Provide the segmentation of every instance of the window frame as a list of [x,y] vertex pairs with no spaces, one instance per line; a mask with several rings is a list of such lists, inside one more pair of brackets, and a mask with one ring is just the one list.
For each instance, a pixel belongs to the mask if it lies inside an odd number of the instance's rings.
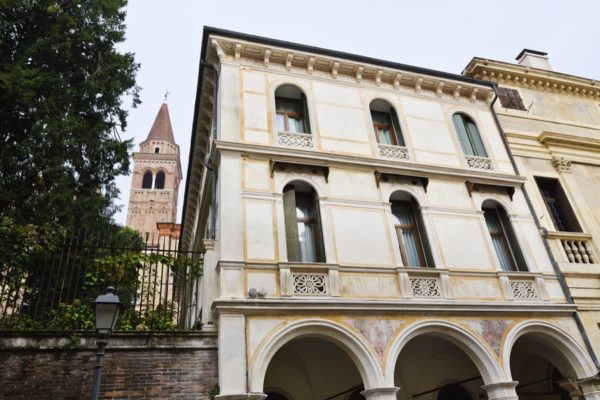
[[[301,134],[306,135],[311,135],[312,131],[310,123],[310,115],[307,97],[305,94],[304,90],[295,84],[289,83],[282,83],[277,86],[273,92],[273,97],[275,109],[275,122],[274,126],[277,133]],[[282,99],[289,101],[298,102],[300,106],[299,108],[303,112],[292,112],[280,111],[278,107],[278,99]],[[290,117],[295,115],[301,117],[304,127],[304,132],[292,132],[288,129],[290,125],[289,121]],[[300,95],[300,98],[295,98],[277,93],[277,92],[288,87]],[[282,115],[284,118],[284,131],[279,131],[277,119],[278,115]],[[297,94],[291,94],[295,96]]]
[[[303,263],[326,263],[326,254],[324,246],[324,242],[322,222],[320,212],[319,196],[315,189],[309,184],[303,181],[295,181],[287,183],[284,187],[283,192],[284,222],[284,230],[287,252],[288,262]],[[314,261],[306,261],[301,259],[302,252],[299,232],[297,227],[301,223],[312,226],[312,245]],[[298,218],[297,213],[298,206],[297,197],[299,193],[305,195],[311,199],[314,217]],[[299,183],[305,184],[311,189],[308,191],[299,190],[295,185]],[[290,197],[293,197],[294,204],[288,203],[291,201]],[[295,192],[292,195],[287,193],[291,191]]]
[[[435,268],[435,264],[429,243],[424,221],[421,214],[418,209],[419,207],[418,203],[411,197],[410,200],[390,200],[391,206],[390,211],[395,218],[399,219],[393,211],[393,207],[394,203],[406,203],[409,207],[412,223],[409,225],[396,224],[394,221],[394,229],[396,233],[400,253],[402,261],[404,267],[415,268]],[[414,232],[415,241],[417,249],[417,256],[421,265],[409,265],[409,261],[408,257],[407,248],[402,234],[403,230]]]
[[[156,173],[153,184],[153,188],[157,190],[164,190],[166,185],[166,179],[167,175],[165,171],[161,170]],[[162,187],[160,188],[157,187],[158,179],[159,175],[162,175],[162,179],[163,179],[162,183]]]
[[[528,272],[529,270],[523,253],[515,231],[510,220],[510,218],[504,207],[493,200],[492,204],[482,204],[481,209],[486,227],[492,241],[492,245],[500,266],[503,271],[510,272]],[[501,258],[494,244],[494,237],[500,237],[505,253],[509,256],[508,260],[510,264],[508,270],[502,264]],[[500,231],[492,234],[486,216],[488,212],[493,213]],[[500,213],[504,213],[504,216]]]
[[284,117],[284,132],[289,133],[301,133],[306,134],[306,132],[291,132],[289,129],[289,121],[290,117],[298,116],[300,118],[293,118],[297,120],[302,120],[304,126],[304,130],[306,131],[307,125],[307,121],[305,113],[296,112],[280,111],[277,106],[278,102],[278,99],[284,99],[288,101],[296,102],[300,104],[301,108],[305,108],[302,100],[294,99],[286,97],[280,96],[275,96],[276,110],[276,116],[281,115]]
[[[489,158],[489,153],[485,144],[479,128],[473,117],[462,111],[459,111],[452,114],[452,120],[459,143],[462,151],[465,156],[472,157]],[[475,135],[481,145],[482,154],[481,155],[477,149],[478,146],[475,140]],[[475,134],[468,128],[467,123],[469,120],[475,129]],[[456,117],[460,117],[462,126],[459,127],[455,118]],[[465,146],[465,141],[470,145],[470,151]],[[472,152],[472,154],[468,153]]]
[[[384,99],[376,98],[371,101],[369,105],[369,112],[376,140],[378,144],[395,146],[406,147],[406,144],[398,116],[397,112],[390,102]],[[390,131],[392,142],[391,144],[383,143],[381,139],[380,130],[380,126],[386,126]],[[388,116],[390,122],[389,125],[379,124],[375,122],[374,113],[381,114]],[[389,107],[388,111],[373,110],[373,103],[378,101],[383,102]]]
[[[536,184],[543,203],[556,231],[561,232],[573,232],[582,233],[583,231],[575,212],[567,195],[563,188],[559,179],[551,177],[538,176],[534,176],[534,180]],[[555,204],[555,211],[560,219],[564,220],[564,225],[558,222],[552,208],[549,203]],[[552,192],[553,196],[549,197],[545,195],[544,188]]]

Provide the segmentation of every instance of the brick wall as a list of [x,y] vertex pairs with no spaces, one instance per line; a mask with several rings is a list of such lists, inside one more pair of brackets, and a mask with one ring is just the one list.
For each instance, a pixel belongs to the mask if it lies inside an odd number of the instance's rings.
[[[217,383],[217,359],[216,336],[208,334],[184,332],[157,334],[115,334],[110,339],[105,360],[101,384],[101,399],[209,399],[208,393]],[[95,340],[94,336],[70,337],[58,334],[39,333],[24,335],[0,333],[0,399],[31,400],[53,399],[70,400],[89,398],[95,360]]]

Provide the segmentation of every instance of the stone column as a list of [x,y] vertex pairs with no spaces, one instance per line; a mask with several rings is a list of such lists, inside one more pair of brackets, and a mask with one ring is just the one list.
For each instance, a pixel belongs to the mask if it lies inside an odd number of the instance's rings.
[[488,400],[518,400],[519,398],[516,392],[516,387],[519,383],[515,381],[507,382],[494,383],[486,385],[480,387],[487,392]]
[[360,393],[368,400],[397,400],[396,394],[400,388],[396,387],[388,387],[386,388],[376,388],[365,390]]
[[231,400],[244,399],[248,399],[247,386],[246,333],[246,326],[245,316],[241,314],[221,314],[219,317],[218,354],[218,370],[220,394],[217,398]]
[[204,265],[201,290],[202,308],[201,322],[203,326],[202,330],[208,330],[212,331],[216,330],[213,322],[212,303],[215,297],[214,291],[217,287],[216,272],[216,264],[215,241],[211,239],[204,239],[203,243],[205,251],[204,258]]

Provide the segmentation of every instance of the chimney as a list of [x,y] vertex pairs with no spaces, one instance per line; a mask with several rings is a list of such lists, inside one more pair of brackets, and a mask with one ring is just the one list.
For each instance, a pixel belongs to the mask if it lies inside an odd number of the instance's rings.
[[540,69],[552,71],[552,67],[549,62],[548,58],[547,53],[533,50],[529,49],[523,49],[516,58],[516,59],[520,65],[527,66]]

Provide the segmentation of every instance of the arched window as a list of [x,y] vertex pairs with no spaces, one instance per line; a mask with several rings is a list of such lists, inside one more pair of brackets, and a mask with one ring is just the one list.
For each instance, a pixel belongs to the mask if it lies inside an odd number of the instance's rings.
[[307,104],[305,95],[298,87],[291,85],[281,85],[275,92],[276,116],[277,128],[278,132],[303,133],[310,133],[310,127]]
[[435,267],[429,246],[426,232],[417,202],[408,194],[400,192],[395,192],[390,199],[392,215],[397,236],[401,255],[404,266],[413,267]]
[[392,145],[405,146],[405,144],[398,119],[397,115],[393,107],[387,102],[383,100],[377,99],[370,102],[370,111],[374,129],[378,143]]
[[155,189],[164,189],[165,181],[165,173],[161,171],[157,173],[155,183]]
[[311,186],[303,182],[297,181],[287,185],[284,189],[284,194],[283,198],[286,239],[288,257],[288,261],[295,262],[325,262],[325,257],[321,227],[318,196]]
[[152,188],[152,184],[153,178],[152,173],[148,171],[143,175],[142,186],[143,189],[150,189]]
[[503,208],[495,202],[489,201],[485,201],[482,208],[487,226],[497,255],[502,269],[506,271],[527,271],[527,267],[508,216]]
[[453,115],[453,121],[460,143],[462,150],[465,155],[481,157],[487,157],[487,154],[476,125],[470,117],[461,113],[457,113]]

